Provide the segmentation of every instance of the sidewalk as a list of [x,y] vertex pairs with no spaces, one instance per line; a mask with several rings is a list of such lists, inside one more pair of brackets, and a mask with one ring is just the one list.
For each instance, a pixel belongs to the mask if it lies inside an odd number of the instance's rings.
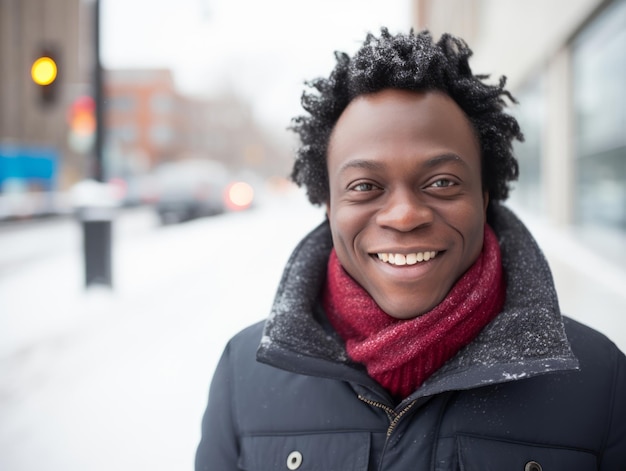
[[21,471],[80,471],[191,470],[200,432],[200,422],[206,403],[211,375],[227,340],[243,327],[266,317],[286,259],[301,236],[321,221],[321,213],[296,203],[270,208],[200,220],[183,225],[160,228],[149,235],[118,242],[114,248],[115,289],[83,289],[80,253],[52,258],[0,280],[0,470]]

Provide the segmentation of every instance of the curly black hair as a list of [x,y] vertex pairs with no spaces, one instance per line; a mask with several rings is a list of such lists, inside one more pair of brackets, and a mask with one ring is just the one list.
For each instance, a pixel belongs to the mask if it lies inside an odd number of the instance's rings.
[[449,95],[464,112],[473,126],[479,141],[481,150],[483,187],[487,190],[491,201],[503,201],[509,196],[509,182],[517,180],[519,169],[512,147],[513,139],[524,140],[516,119],[504,111],[506,104],[504,97],[516,104],[515,98],[505,89],[506,77],[501,77],[497,86],[484,83],[489,75],[473,75],[468,62],[472,52],[462,39],[445,33],[436,44],[427,30],[416,33],[412,30],[407,34],[392,35],[384,26],[379,37],[369,33],[360,49],[351,57],[342,52],[335,52],[336,66],[328,78],[318,78],[305,84],[316,91],[311,93],[303,92],[302,105],[308,115],[293,118],[290,128],[299,135],[300,143],[291,175],[292,180],[299,186],[305,186],[309,201],[317,206],[329,202],[329,182],[326,161],[328,143],[334,126],[349,103],[356,97],[390,88],[414,91],[437,90]]

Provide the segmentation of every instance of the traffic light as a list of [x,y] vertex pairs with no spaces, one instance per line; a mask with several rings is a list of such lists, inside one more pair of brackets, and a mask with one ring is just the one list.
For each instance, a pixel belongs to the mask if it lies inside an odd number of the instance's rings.
[[58,57],[50,48],[42,48],[36,58],[33,62],[31,68],[31,77],[33,81],[39,89],[40,101],[43,105],[53,105],[57,100],[58,96],[59,72]]
[[72,103],[68,110],[67,117],[69,128],[68,143],[71,149],[78,153],[86,153],[91,149],[95,142],[97,122],[96,121],[96,104],[94,100],[91,96],[86,95],[77,97]]

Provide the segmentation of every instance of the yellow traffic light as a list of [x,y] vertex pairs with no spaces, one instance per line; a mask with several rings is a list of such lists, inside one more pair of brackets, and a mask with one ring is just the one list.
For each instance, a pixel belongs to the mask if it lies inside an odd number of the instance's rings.
[[45,86],[53,83],[57,76],[57,65],[53,59],[46,56],[38,58],[33,64],[31,70],[31,75],[34,82],[39,85]]

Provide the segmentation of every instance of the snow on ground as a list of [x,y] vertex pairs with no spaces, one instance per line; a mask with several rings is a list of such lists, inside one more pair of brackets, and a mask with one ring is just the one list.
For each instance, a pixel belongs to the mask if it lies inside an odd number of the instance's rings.
[[0,279],[1,318],[0,385],[0,469],[13,471],[50,470],[158,470],[191,469],[211,374],[227,339],[242,328],[266,317],[285,262],[298,240],[323,219],[323,213],[298,198],[237,214],[230,214],[157,229],[143,236],[122,240],[114,245],[114,290],[98,289],[83,290],[80,253],[60,256]]

